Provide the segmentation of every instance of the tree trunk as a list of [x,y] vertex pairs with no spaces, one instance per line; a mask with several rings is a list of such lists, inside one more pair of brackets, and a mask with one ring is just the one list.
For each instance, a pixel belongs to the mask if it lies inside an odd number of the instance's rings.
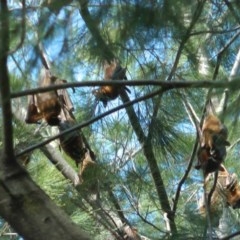
[[0,177],[0,214],[20,235],[26,239],[37,240],[46,239],[57,240],[62,239],[66,240],[81,239],[90,239],[81,231],[79,226],[73,224],[67,215],[51,201],[51,200],[31,179],[27,173],[16,164],[15,166],[1,168]]

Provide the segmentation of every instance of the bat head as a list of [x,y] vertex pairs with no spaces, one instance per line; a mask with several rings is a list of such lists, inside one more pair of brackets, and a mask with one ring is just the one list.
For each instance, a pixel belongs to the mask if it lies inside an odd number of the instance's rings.
[[103,86],[98,89],[92,91],[92,92],[97,99],[97,100],[102,101],[105,108],[107,106],[107,102],[113,100],[117,98],[119,94],[119,88],[112,86]]
[[127,79],[126,76],[126,68],[123,68],[119,65],[117,65],[111,77],[112,80],[118,80]]
[[92,92],[94,96],[95,96],[97,100],[102,102],[105,108],[107,105],[108,99],[105,95],[101,90],[101,88],[97,89],[92,91]]
[[46,119],[47,123],[51,126],[58,126],[60,123],[60,119],[58,117],[54,117],[50,116],[52,117],[46,117]]
[[211,154],[211,152],[210,148],[204,147],[200,147],[198,151],[198,163],[195,167],[197,170],[202,169],[204,173],[205,176],[210,173],[217,171],[220,167],[223,160],[216,155]]
[[[212,137],[213,147],[220,146],[218,147],[225,146],[230,146],[230,143],[225,139],[227,138],[227,134],[223,128],[220,132],[221,133],[215,134],[213,134]],[[227,132],[227,129],[226,130]]]

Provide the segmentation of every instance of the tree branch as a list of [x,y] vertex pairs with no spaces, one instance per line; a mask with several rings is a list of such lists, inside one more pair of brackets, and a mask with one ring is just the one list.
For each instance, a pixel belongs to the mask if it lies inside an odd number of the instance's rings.
[[44,153],[47,158],[51,161],[62,174],[66,179],[70,180],[73,184],[75,186],[79,185],[80,182],[79,177],[77,173],[64,159],[50,144],[46,144],[45,146],[41,147],[42,152]]
[[192,120],[194,123],[196,129],[197,135],[195,141],[189,161],[186,169],[184,174],[179,183],[176,192],[175,197],[173,201],[173,205],[172,210],[174,214],[176,213],[178,201],[180,196],[180,191],[181,193],[182,186],[186,180],[190,171],[192,167],[193,162],[196,155],[197,149],[198,147],[199,139],[201,136],[201,131],[198,118],[190,103],[187,102],[186,97],[183,93],[182,97],[185,107]]
[[[7,179],[0,178],[0,188],[1,196],[0,213],[3,218],[8,221],[11,225],[19,234],[27,239],[38,240],[43,240],[47,237],[52,240],[63,239],[69,240],[78,239],[91,239],[82,233],[77,225],[72,223],[67,215],[51,201],[47,195],[38,187],[33,183],[31,179],[25,172],[21,174],[16,174]],[[22,219],[18,219],[20,215]]]
[[28,90],[24,90],[19,92],[11,93],[11,98],[15,98],[33,94],[46,92],[53,90],[70,88],[92,86],[103,86],[105,85],[114,86],[158,86],[163,88],[166,90],[179,89],[194,88],[198,89],[199,88],[211,89],[212,88],[227,88],[230,90],[237,90],[240,86],[240,82],[238,76],[231,81],[232,82],[227,82],[227,79],[223,81],[174,81],[168,82],[157,79],[153,80],[134,80],[128,81],[124,80],[104,81],[103,80],[99,81],[92,80],[88,81],[77,82],[60,84],[53,85],[46,87],[41,87]]
[[[5,164],[15,163],[15,160],[13,157],[13,141],[12,137],[13,133],[11,118],[12,120],[12,115],[10,97],[10,89],[9,78],[8,74],[7,61],[9,46],[9,14],[6,0],[0,1],[0,60],[0,86],[1,86],[0,90],[0,94],[2,106],[3,126],[3,153],[5,156],[9,156],[8,163]],[[1,159],[6,161],[6,158]],[[4,161],[2,164],[5,165]]]

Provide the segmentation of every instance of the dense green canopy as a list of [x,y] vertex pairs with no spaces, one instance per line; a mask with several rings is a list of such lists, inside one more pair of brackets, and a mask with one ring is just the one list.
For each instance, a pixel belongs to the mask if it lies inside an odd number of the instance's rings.
[[[116,0],[90,1],[86,0],[66,1],[51,0],[41,1],[12,1],[0,0],[0,110],[0,151],[0,239],[6,239],[10,236],[27,239],[59,239],[59,235],[66,239],[80,239],[84,231],[88,239],[206,239],[221,238],[240,232],[239,210],[231,208],[223,200],[215,213],[209,213],[210,217],[215,217],[216,221],[205,217],[199,213],[200,202],[203,197],[203,172],[195,169],[199,139],[197,127],[201,125],[210,99],[213,104],[213,111],[228,128],[228,139],[231,144],[228,148],[224,164],[229,173],[234,173],[239,177],[239,126],[240,4],[238,0],[207,1],[167,0],[138,1]],[[59,141],[57,137],[52,141],[45,141],[58,134],[58,128],[45,123],[37,124],[26,124],[24,120],[28,103],[27,96],[36,93],[40,74],[43,68],[49,68],[52,74],[72,84],[67,90],[74,106],[74,114],[77,126],[74,131],[81,131],[95,156],[98,171],[88,172],[86,177],[91,183],[77,185],[78,171],[75,162],[59,146]],[[93,94],[104,78],[104,62],[112,62],[116,58],[122,68],[126,68],[127,85],[130,92],[122,91],[116,99],[108,102],[106,108]],[[31,153],[29,162],[20,169],[13,154],[13,147],[19,159],[22,153]],[[97,194],[93,191],[91,179],[97,187]]]

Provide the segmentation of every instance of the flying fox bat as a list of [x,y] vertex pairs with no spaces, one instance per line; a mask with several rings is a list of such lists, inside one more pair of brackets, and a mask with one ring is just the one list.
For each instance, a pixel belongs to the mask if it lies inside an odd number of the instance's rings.
[[[75,130],[71,132],[60,136],[60,145],[61,147],[67,155],[71,157],[75,161],[77,165],[82,162],[85,156],[86,151],[90,154],[91,160],[92,158],[95,162],[95,156],[81,130]],[[74,108],[71,100],[67,92],[59,92],[59,96],[61,103],[62,107],[60,115],[61,120],[58,126],[60,133],[72,127],[77,123],[75,117],[73,113]]]
[[[79,165],[83,160],[87,151],[86,147],[84,143],[81,135],[79,131],[76,130],[69,133],[63,135],[59,137],[61,147],[67,155],[71,157],[76,163],[76,165]],[[65,120],[67,121],[61,121],[58,126],[60,133],[74,126],[74,122],[70,120]]]
[[[58,125],[60,122],[59,115],[63,106],[67,107],[72,112],[73,106],[66,90],[64,89],[58,89],[60,90],[55,90],[28,96],[28,103],[27,114],[25,120],[26,123],[39,123],[40,119],[45,119],[48,124],[52,126]],[[61,80],[54,76],[52,76],[49,70],[45,69],[44,74],[42,71],[39,83],[39,87],[44,87],[56,84],[63,84],[67,81]]]
[[[210,204],[210,211],[212,216],[217,216],[219,212],[222,208],[222,203],[223,205],[232,207],[234,209],[240,208],[240,188],[237,175],[234,173],[230,174],[227,170],[223,164],[221,164],[221,166],[218,172],[217,184],[212,196]],[[205,217],[206,213],[206,210],[204,200],[204,198],[203,198],[199,207],[200,214],[204,215]],[[212,183],[209,177],[206,182],[206,186],[208,187],[212,185]],[[220,214],[217,218],[217,224],[219,223],[219,219],[221,216]]]
[[[120,86],[116,86],[104,85],[106,86],[102,86],[96,90],[93,91],[94,96],[95,94],[96,99],[102,102],[105,108],[107,106],[107,102],[113,100],[117,98],[121,92],[125,90],[129,92],[130,94],[130,90],[125,86],[124,87]],[[110,64],[107,62],[104,63],[104,80],[120,80],[125,79],[126,81],[126,68],[122,68],[116,60],[112,60]]]
[[198,151],[198,163],[195,168],[198,169],[202,168],[204,173],[205,178],[209,173],[217,171],[224,160],[226,156],[226,146],[230,145],[230,144],[227,140],[228,135],[228,131],[225,125],[223,125],[219,119],[214,115],[213,114],[209,114],[204,120],[202,130],[202,135],[200,141],[200,147]]

